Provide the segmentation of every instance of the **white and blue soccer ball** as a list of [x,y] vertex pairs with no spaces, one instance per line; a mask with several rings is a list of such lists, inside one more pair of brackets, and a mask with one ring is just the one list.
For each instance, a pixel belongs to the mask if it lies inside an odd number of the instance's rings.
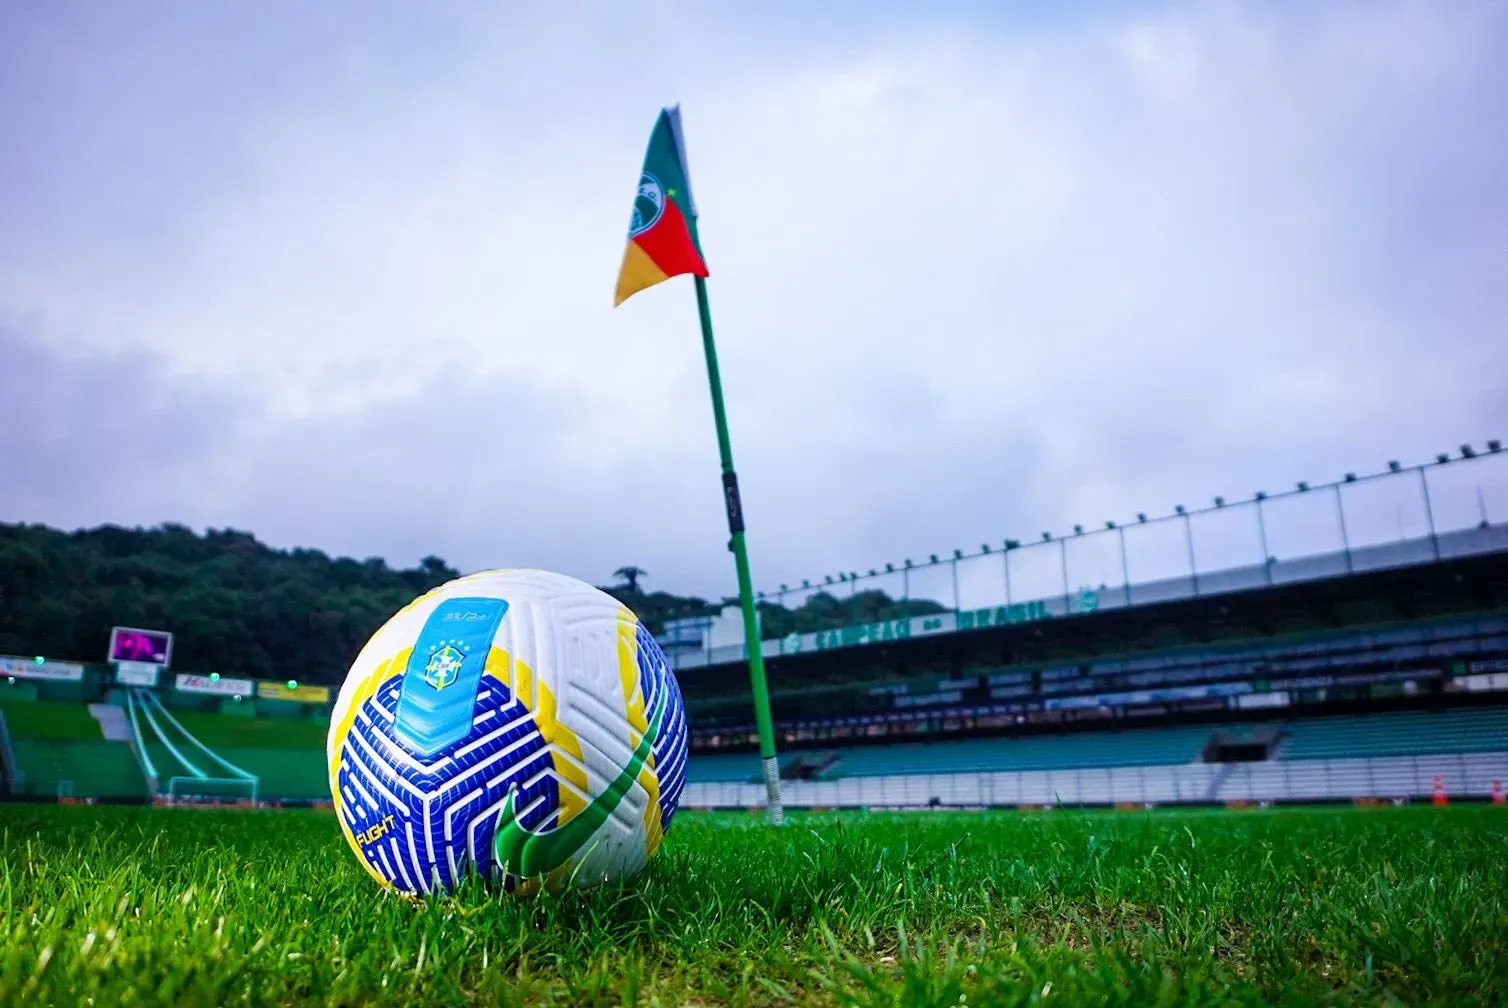
[[495,570],[459,578],[427,593],[393,616],[361,650],[341,689],[333,712],[327,748],[331,790],[342,832],[365,868],[379,884],[412,894],[449,890],[470,871],[513,890],[593,885],[638,873],[656,851],[675,813],[685,778],[688,742],[684,707],[675,677],[657,643],[631,611],[607,593],[574,578],[539,570]]

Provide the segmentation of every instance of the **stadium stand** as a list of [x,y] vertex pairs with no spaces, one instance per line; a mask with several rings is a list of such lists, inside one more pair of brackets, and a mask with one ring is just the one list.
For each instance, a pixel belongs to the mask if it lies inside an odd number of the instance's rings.
[[1508,708],[1475,708],[1462,710],[1383,713],[1292,722],[1284,727],[1284,741],[1279,744],[1278,759],[1292,760],[1470,753],[1508,749]]
[[1,704],[16,764],[10,792],[19,797],[41,797],[58,796],[143,798],[148,794],[146,782],[128,744],[106,739],[100,724],[84,704],[43,701]]
[[[1229,740],[1249,738],[1264,728],[1277,732],[1276,759],[1299,760],[1449,754],[1498,751],[1508,748],[1508,708],[1473,708],[1434,712],[1406,712],[1319,718],[1267,726],[1173,726],[1121,731],[964,740],[948,743],[918,743],[852,747],[824,754],[838,757],[825,768],[826,778],[1108,768],[1175,764],[1198,761],[1212,734],[1219,733]],[[694,755],[688,767],[688,782],[743,782],[761,779],[755,754]],[[787,764],[801,757],[788,757]]]
[[[1010,746],[948,742],[844,749],[835,774],[826,779],[792,780],[783,773],[786,802],[794,807],[950,805],[1276,802],[1375,799],[1432,799],[1435,794],[1483,799],[1508,782],[1508,706],[1428,712],[1321,717],[1299,722],[1258,725],[1163,727],[1121,733],[1099,732],[1038,737],[1016,753],[1036,759],[1005,763]],[[755,759],[742,755],[693,756],[683,803],[693,807],[742,806],[757,803],[763,788],[754,782]],[[1235,762],[1206,762],[1202,739],[1257,741],[1268,758]],[[969,752],[986,758],[954,761],[949,753]],[[1181,761],[1137,762],[1159,754]]]
[[[1124,691],[1278,681],[1335,673],[1377,675],[1414,670],[1427,675],[1429,666],[1508,653],[1508,616],[1491,612],[1466,619],[1460,617],[1404,623],[1371,624],[1210,644],[1182,644],[1131,654],[1100,656],[1074,662],[1012,665],[960,662],[962,675],[981,683],[972,699],[975,704],[1035,694],[1057,707],[1072,708],[1074,697]],[[777,718],[799,722],[818,714],[847,715],[879,714],[904,709],[914,718],[926,716],[926,707],[958,707],[958,698],[938,689],[939,676],[887,680],[882,662],[875,678],[865,677],[859,690],[853,682],[824,682],[807,688],[778,690],[771,697]],[[706,686],[692,672],[685,673],[688,710],[696,716],[693,743],[727,730],[718,723],[730,709],[745,717],[749,703],[746,686],[724,678]],[[963,683],[959,675],[949,675],[949,683],[956,688]],[[733,728],[752,732],[752,724]]]
[[[687,779],[688,784],[701,783],[727,783],[751,781],[762,779],[758,754],[753,753],[721,754],[694,755],[688,760]],[[783,766],[790,761],[785,759]]]
[[5,791],[14,799],[45,799],[61,797],[138,801],[174,790],[231,799],[251,797],[250,778],[257,779],[257,797],[273,801],[322,801],[330,798],[323,755],[326,724],[323,718],[233,716],[195,711],[171,711],[143,690],[138,697],[118,694],[122,704],[8,699],[0,702],[0,757],[5,763]]
[[[1086,733],[1074,736],[1038,736],[962,740],[946,744],[908,743],[848,748],[831,753],[839,758],[826,772],[832,777],[1054,769],[1129,766],[1190,761],[1196,759],[1211,730],[1206,727],[1179,727],[1118,732]],[[751,756],[707,755],[691,759],[687,780],[754,780],[758,773],[757,759]]]
[[[1362,774],[1353,787],[1368,793],[1364,780],[1408,778],[1395,786],[1405,793],[1423,793],[1434,771],[1417,767],[1418,757],[1470,759],[1472,753],[1494,758],[1508,750],[1508,706],[1429,711],[1404,711],[1307,718],[1259,724],[1169,725],[1135,729],[968,739],[937,743],[899,743],[794,752],[783,757],[785,776],[811,782],[902,781],[926,777],[935,792],[937,780],[1010,779],[1017,795],[1038,800],[1122,801],[1129,781],[1136,795],[1164,801],[1214,800],[1233,788],[1260,797],[1305,797],[1302,779],[1295,787],[1292,775],[1323,764],[1327,774],[1344,783],[1346,773]],[[76,703],[36,702],[0,705],[19,772],[14,794],[42,798],[60,795],[142,800],[150,795],[149,784],[128,743],[107,740],[100,724],[115,717]],[[221,760],[259,778],[259,798],[274,801],[326,800],[328,795],[322,748],[323,722],[179,712],[176,721]],[[693,755],[688,770],[688,804],[718,804],[715,795],[698,795],[697,786],[750,785],[760,777],[757,756],[751,753]],[[188,775],[183,759],[208,778],[217,765],[178,736],[171,747],[141,715],[142,746],[164,789],[171,774]],[[1240,765],[1205,762],[1207,744],[1217,736],[1229,745],[1260,741],[1266,759]],[[1458,791],[1476,771],[1468,763],[1442,764]],[[1508,775],[1482,763],[1480,788]],[[167,719],[161,710],[153,716],[167,738],[174,738]],[[880,804],[891,787],[868,798]],[[1094,771],[1109,775],[1083,783]],[[1366,771],[1346,769],[1368,763]]]

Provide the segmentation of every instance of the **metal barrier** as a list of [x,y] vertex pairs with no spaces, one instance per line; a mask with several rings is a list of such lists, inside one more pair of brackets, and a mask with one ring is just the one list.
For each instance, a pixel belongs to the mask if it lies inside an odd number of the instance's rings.
[[[1508,752],[1298,761],[1273,760],[1248,763],[1197,763],[1135,767],[856,777],[827,781],[783,781],[783,796],[787,807],[1000,806],[1155,804],[1376,799],[1414,800],[1434,796],[1437,779],[1449,797],[1490,798],[1495,782],[1508,782]],[[695,808],[756,808],[764,803],[763,785],[738,782],[691,782],[685,786],[680,805]]]

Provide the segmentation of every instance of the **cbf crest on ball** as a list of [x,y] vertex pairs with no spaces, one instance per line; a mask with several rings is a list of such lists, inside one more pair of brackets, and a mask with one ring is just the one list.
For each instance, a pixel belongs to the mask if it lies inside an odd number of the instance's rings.
[[333,713],[327,748],[332,795],[343,835],[377,882],[412,895],[451,888],[470,871],[513,890],[593,884],[633,875],[653,856],[672,820],[685,779],[687,724],[678,685],[658,644],[631,611],[603,591],[570,577],[536,570],[498,570],[462,577],[423,595],[391,618],[362,649],[342,686]]

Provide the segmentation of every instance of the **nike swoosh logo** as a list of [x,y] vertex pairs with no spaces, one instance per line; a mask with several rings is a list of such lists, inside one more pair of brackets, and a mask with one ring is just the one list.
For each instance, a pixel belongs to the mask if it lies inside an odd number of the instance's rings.
[[560,827],[539,832],[531,832],[518,823],[516,811],[517,791],[510,793],[500,813],[494,843],[495,860],[511,874],[526,879],[544,876],[562,867],[589,839],[614,811],[639,775],[651,752],[662,722],[669,690],[662,688],[657,705],[646,732],[641,738],[626,766],[601,794],[579,814]]

